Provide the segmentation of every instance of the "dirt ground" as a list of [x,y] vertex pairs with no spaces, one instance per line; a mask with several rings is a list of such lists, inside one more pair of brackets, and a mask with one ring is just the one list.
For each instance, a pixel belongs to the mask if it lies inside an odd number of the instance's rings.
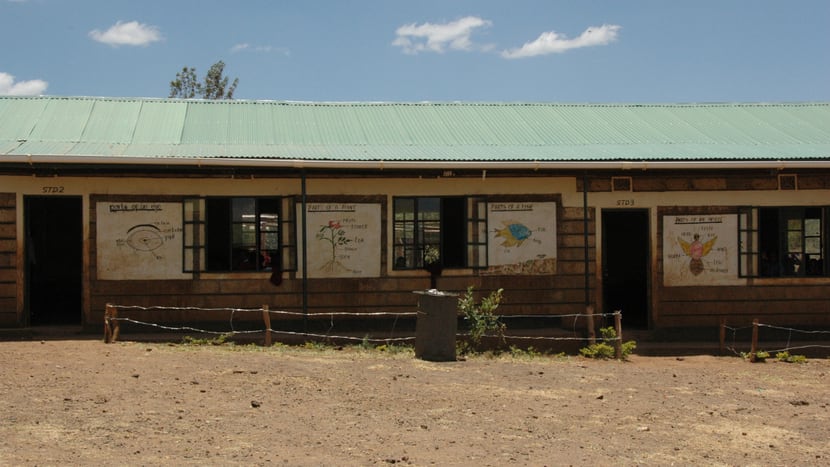
[[773,362],[751,364],[739,358],[706,356],[658,357],[633,356],[628,362],[588,360],[580,357],[475,357],[455,362],[429,362],[414,358],[412,351],[392,353],[351,348],[325,350],[293,347],[203,346],[127,341],[110,344],[90,339],[0,341],[2,376],[0,380],[0,465],[476,465],[830,465],[830,359],[811,359],[805,364]]

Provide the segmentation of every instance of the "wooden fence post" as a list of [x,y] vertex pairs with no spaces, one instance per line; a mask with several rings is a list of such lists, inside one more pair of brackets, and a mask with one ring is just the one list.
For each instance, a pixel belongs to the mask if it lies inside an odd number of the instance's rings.
[[116,341],[120,332],[120,325],[117,319],[118,315],[117,308],[111,304],[107,304],[105,309],[104,324],[105,337],[104,340],[105,343],[112,343]]
[[596,344],[596,336],[594,318],[594,310],[593,306],[586,306],[586,324],[588,332],[588,339],[590,345]]
[[719,334],[719,352],[722,356],[725,351],[726,324],[726,318],[722,316],[720,319]]
[[104,322],[104,343],[111,343],[111,333],[112,335],[110,324],[110,313],[111,305],[107,303],[105,307]]
[[755,362],[757,358],[758,338],[758,330],[759,324],[758,319],[754,319],[753,322],[752,337],[750,355],[750,361]]
[[615,354],[617,359],[622,359],[622,343],[623,335],[622,337],[621,314],[621,310],[614,311],[614,317],[616,336],[617,338],[615,342]]
[[262,310],[263,308],[263,318],[265,325],[265,346],[271,346],[272,344],[271,325],[270,314],[268,305],[263,305]]

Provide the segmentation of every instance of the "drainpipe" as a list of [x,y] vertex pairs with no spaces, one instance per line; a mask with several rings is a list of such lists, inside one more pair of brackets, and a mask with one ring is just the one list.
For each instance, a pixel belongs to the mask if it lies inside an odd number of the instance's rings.
[[590,305],[590,288],[589,257],[589,246],[588,241],[589,237],[588,230],[589,225],[588,202],[588,177],[587,172],[583,172],[583,213],[584,257],[584,298],[586,311]]
[[306,171],[303,167],[301,171],[301,221],[302,249],[301,253],[302,269],[302,298],[303,324],[304,332],[308,334],[308,278],[307,247],[307,212],[306,205],[307,201],[306,182]]

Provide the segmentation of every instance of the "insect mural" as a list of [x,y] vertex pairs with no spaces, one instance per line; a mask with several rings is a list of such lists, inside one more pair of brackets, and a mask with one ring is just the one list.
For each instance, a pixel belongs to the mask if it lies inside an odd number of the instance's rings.
[[717,214],[713,215],[668,215],[663,217],[663,284],[667,286],[731,285],[741,283],[741,278],[737,275],[738,266],[737,262],[738,256],[737,216],[732,214]]
[[690,258],[689,267],[690,272],[696,276],[701,274],[704,270],[703,257],[707,256],[712,250],[717,240],[717,236],[714,236],[705,242],[701,242],[699,233],[694,233],[692,242],[686,242],[681,237],[677,237],[677,241],[684,253]]

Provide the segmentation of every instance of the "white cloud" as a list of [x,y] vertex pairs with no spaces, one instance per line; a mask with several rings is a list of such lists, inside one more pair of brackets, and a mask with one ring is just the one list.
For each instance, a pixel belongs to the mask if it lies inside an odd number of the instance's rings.
[[240,43],[235,45],[230,49],[231,53],[237,53],[245,51],[260,53],[269,53],[273,52],[288,56],[290,55],[290,49],[283,47],[276,47],[269,45],[263,45],[253,46],[248,43]]
[[116,47],[121,45],[144,46],[162,40],[162,36],[157,27],[140,23],[136,21],[124,22],[119,21],[104,32],[96,29],[89,32],[88,34],[93,40]]
[[17,96],[27,96],[40,95],[44,93],[48,86],[48,82],[41,80],[37,80],[21,81],[15,82],[14,76],[0,71],[0,95]]
[[470,37],[473,32],[478,28],[486,27],[492,25],[491,21],[472,16],[468,16],[455,21],[442,24],[425,23],[418,25],[414,23],[399,27],[396,31],[397,38],[391,44],[401,47],[405,53],[412,54],[428,51],[442,53],[447,49],[460,50],[473,50],[474,45]]
[[530,57],[555,53],[562,53],[572,49],[609,44],[617,39],[618,32],[622,27],[618,25],[606,25],[596,27],[588,27],[578,38],[570,39],[554,31],[544,32],[534,41],[525,43],[521,48],[506,50],[501,53],[502,57],[510,59]]

